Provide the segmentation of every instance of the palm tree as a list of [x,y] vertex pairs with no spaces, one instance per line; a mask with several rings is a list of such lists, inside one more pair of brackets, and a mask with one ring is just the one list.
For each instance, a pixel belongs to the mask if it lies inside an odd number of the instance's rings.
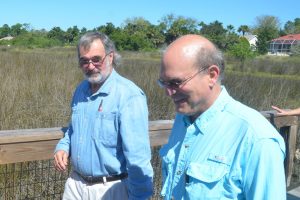
[[243,37],[245,34],[246,33],[250,31],[250,28],[246,25],[242,25],[238,28],[238,32],[242,32]]

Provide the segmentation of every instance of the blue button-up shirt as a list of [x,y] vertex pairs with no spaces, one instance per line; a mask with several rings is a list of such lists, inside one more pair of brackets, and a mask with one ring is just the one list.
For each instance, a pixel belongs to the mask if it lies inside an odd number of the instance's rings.
[[148,112],[145,94],[132,82],[122,77],[114,70],[97,92],[92,95],[89,82],[85,80],[78,86],[74,94],[72,102],[72,118],[68,129],[64,136],[57,145],[55,151],[60,150],[64,150],[70,154],[73,169],[82,175],[95,176],[116,175],[124,172],[128,172],[128,181],[129,199],[145,199],[152,195],[152,184],[153,170],[150,162],[151,154],[148,132]]
[[198,117],[192,124],[188,117],[180,114],[176,115],[175,122],[168,143],[159,151],[163,161],[162,168],[164,182],[161,193],[164,198],[168,200],[172,198],[177,199],[203,199],[207,200],[212,199],[282,200],[286,199],[286,191],[284,165],[285,149],[285,144],[283,139],[273,126],[258,112],[236,101],[229,96],[225,88],[222,86],[222,92],[212,106]]

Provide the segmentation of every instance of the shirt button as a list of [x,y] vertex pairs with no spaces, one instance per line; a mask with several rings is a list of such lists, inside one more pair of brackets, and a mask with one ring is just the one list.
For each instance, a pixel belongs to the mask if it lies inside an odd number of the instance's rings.
[[178,172],[177,170],[177,175],[180,175],[181,173],[180,169]]
[[187,144],[184,145],[185,148],[189,148],[189,145]]

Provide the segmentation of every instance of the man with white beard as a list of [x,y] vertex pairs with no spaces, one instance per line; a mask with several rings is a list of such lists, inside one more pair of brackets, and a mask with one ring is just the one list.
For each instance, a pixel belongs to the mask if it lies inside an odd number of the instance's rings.
[[63,199],[101,199],[105,200],[120,199],[124,200],[129,199],[148,199],[152,194],[153,169],[150,162],[151,154],[148,132],[148,112],[145,93],[132,82],[118,74],[114,68],[119,64],[120,56],[116,51],[115,47],[112,41],[104,34],[96,32],[89,32],[82,36],[78,44],[78,51],[79,65],[87,79],[81,82],[75,91],[72,101],[72,117],[67,131],[56,147],[54,155],[54,162],[55,168],[59,171],[65,171],[67,168],[69,157],[72,164],[72,172],[65,185],[65,189]]

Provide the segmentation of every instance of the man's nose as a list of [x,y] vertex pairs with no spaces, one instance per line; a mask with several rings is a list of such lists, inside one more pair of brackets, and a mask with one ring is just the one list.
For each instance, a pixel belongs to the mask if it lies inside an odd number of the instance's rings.
[[93,62],[90,61],[88,64],[88,67],[86,67],[90,70],[94,69],[96,67],[93,63]]
[[171,88],[166,87],[165,90],[165,92],[167,96],[171,96],[176,93],[176,90]]

